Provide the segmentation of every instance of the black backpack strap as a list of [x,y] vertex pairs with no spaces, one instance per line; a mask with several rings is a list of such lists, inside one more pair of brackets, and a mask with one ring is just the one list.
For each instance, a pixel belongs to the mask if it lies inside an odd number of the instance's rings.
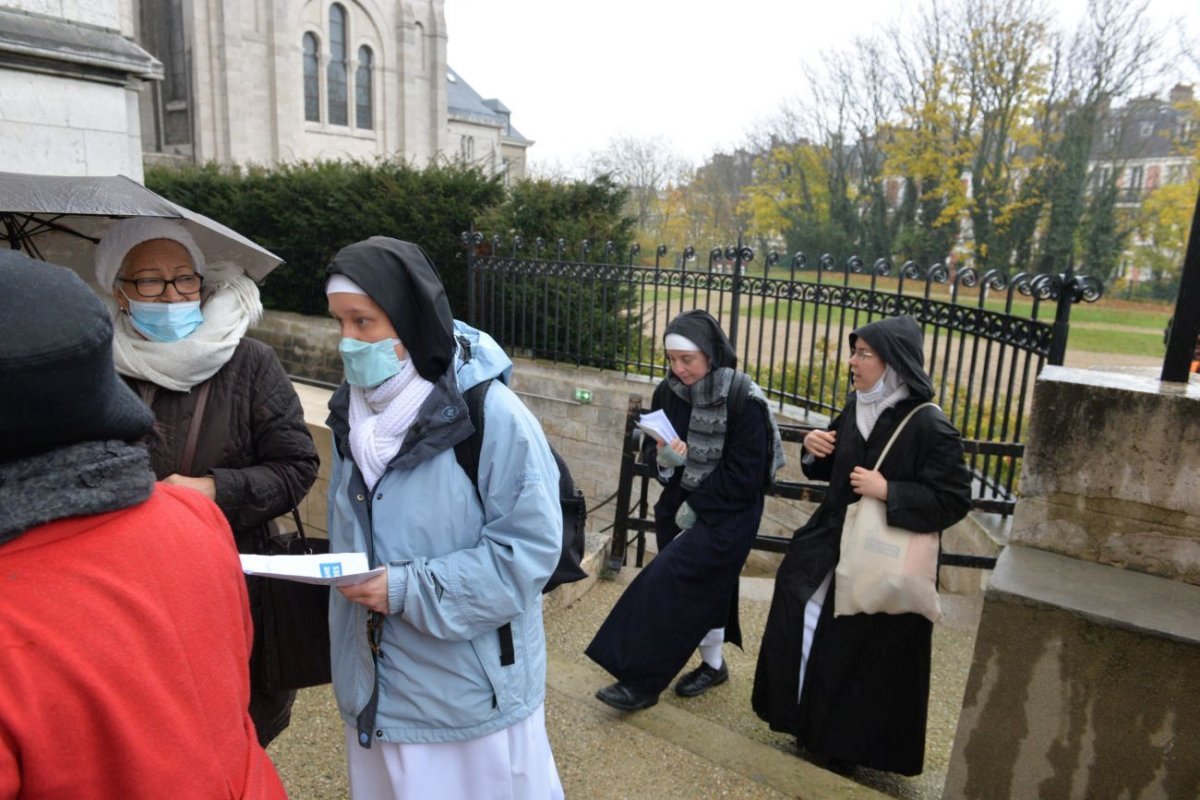
[[474,433],[454,446],[455,454],[458,462],[475,486],[478,495],[478,477],[484,430],[484,404],[487,392],[491,384],[491,378],[472,387],[462,394],[467,406],[469,417],[474,427]]
[[742,412],[750,392],[750,379],[744,372],[735,371],[730,387],[727,399],[726,431],[725,436],[726,443]]
[[744,372],[736,371],[732,380],[728,400],[730,415],[734,420],[740,416],[750,392],[750,386],[751,382],[748,375]]

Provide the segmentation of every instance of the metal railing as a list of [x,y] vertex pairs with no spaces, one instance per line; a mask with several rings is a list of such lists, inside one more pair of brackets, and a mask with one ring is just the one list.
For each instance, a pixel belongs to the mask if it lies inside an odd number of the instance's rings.
[[755,250],[741,243],[708,251],[706,266],[697,266],[697,250],[689,246],[672,255],[664,244],[655,249],[652,263],[643,262],[638,244],[619,254],[612,242],[596,249],[586,240],[571,248],[562,238],[556,242],[488,239],[477,233],[463,233],[468,265],[468,319],[517,355],[659,377],[667,373],[660,339],[666,324],[677,312],[703,307],[720,320],[739,354],[739,364],[780,408],[791,407],[804,423],[819,424],[840,411],[848,391],[848,333],[877,318],[907,314],[915,318],[925,333],[926,367],[938,391],[934,399],[963,434],[975,485],[976,508],[1007,515],[1012,509],[1026,414],[1037,375],[1045,364],[1063,364],[1071,306],[1079,301],[1095,302],[1103,292],[1099,282],[1068,269],[1062,274],[1005,273],[907,262],[898,267],[881,258],[870,265],[856,255],[840,262],[827,254],[812,262],[801,252],[784,261],[774,250],[756,261]]
[[[657,466],[645,460],[641,431],[635,424],[643,410],[641,396],[631,395],[628,402],[617,490],[612,542],[609,555],[609,570],[615,572],[627,563],[630,544],[634,547],[635,566],[643,567],[646,547],[646,534],[654,531],[654,519],[649,490],[656,478]],[[827,485],[821,482],[777,480],[766,490],[768,496],[819,503],[825,496]],[[996,557],[945,552],[939,539],[938,572],[943,567],[994,568]],[[781,553],[787,551],[791,538],[757,533],[753,549]],[[802,442],[805,435],[816,426],[779,422],[781,438],[786,442]],[[995,511],[995,501],[973,494],[972,509],[979,511]],[[977,491],[982,487],[977,481],[973,488]],[[1000,445],[1011,449],[1016,445]]]
[[688,308],[705,308],[720,320],[739,354],[739,364],[781,408],[792,407],[804,422],[837,414],[849,390],[845,353],[848,333],[874,319],[909,313],[925,330],[925,365],[937,389],[935,399],[964,437],[980,500],[995,500],[990,509],[1006,514],[1012,506],[1014,481],[1034,381],[1044,365],[1061,365],[1066,348],[1070,309],[1076,301],[1096,302],[1104,290],[1098,282],[1069,270],[1057,276],[984,272],[908,262],[898,268],[881,258],[868,268],[856,254],[839,264],[827,254],[813,264],[800,252],[783,264],[773,251],[754,270],[755,252],[742,244],[709,250],[706,267],[697,270],[695,248],[686,247],[666,266],[667,246],[657,247],[652,265],[639,263],[636,244],[619,257],[610,242],[604,248],[605,261],[589,261],[590,242],[582,242],[573,261],[563,240],[554,243],[552,254],[540,239],[527,249],[520,239],[511,240],[507,254],[501,239],[463,233],[468,255],[468,321],[487,331],[515,355],[661,377],[667,373],[660,338],[668,320]]

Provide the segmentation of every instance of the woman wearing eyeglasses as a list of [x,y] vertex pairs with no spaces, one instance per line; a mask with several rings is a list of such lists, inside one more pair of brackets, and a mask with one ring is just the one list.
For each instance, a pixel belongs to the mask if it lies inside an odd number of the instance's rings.
[[[272,349],[244,334],[263,313],[257,286],[234,263],[209,264],[186,229],[172,220],[131,217],[112,226],[96,250],[95,271],[98,284],[111,290],[118,312],[114,325],[114,359],[117,370],[153,411],[157,422],[148,442],[155,476],[164,482],[192,488],[216,502],[232,527],[239,552],[260,552],[274,528],[271,520],[297,506],[316,478],[318,459],[297,395]],[[260,686],[252,664],[250,712],[263,747],[288,726],[294,692],[268,692]],[[259,579],[247,579],[256,634],[261,626]],[[198,407],[203,415],[192,425]]]
[[849,335],[852,392],[841,414],[824,430],[814,430],[805,437],[802,467],[808,478],[830,482],[825,498],[805,526],[797,530],[776,575],[774,594],[761,646],[752,698],[753,710],[774,729],[794,734],[801,752],[841,773],[858,765],[912,776],[922,772],[931,660],[932,622],[918,613],[833,615],[842,526],[847,507],[865,496],[886,502],[888,525],[919,532],[943,531],[964,517],[970,508],[970,481],[959,433],[936,406],[920,409],[900,433],[881,470],[873,469],[884,447],[909,412],[933,398],[933,385],[923,367],[922,331],[913,318],[904,316],[870,322]]

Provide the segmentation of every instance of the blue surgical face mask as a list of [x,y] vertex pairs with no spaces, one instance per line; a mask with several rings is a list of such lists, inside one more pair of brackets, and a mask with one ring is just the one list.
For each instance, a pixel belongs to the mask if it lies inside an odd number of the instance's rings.
[[174,342],[185,338],[194,332],[204,321],[199,301],[186,301],[173,303],[136,301],[127,298],[133,325],[137,330],[149,339],[160,342]]
[[346,379],[351,385],[366,388],[377,386],[400,372],[404,363],[396,355],[395,346],[401,343],[398,339],[390,338],[371,343],[349,338],[342,338],[338,348],[343,361]]

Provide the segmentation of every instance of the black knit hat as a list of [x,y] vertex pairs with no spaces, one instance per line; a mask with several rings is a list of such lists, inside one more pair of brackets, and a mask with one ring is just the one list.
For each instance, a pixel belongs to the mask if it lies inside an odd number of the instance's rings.
[[443,284],[432,261],[424,250],[416,244],[387,237],[376,236],[342,248],[326,268],[327,274],[342,274],[359,286],[387,315],[420,376],[435,382],[450,366],[455,351],[453,318]]
[[112,358],[112,321],[100,298],[71,270],[32,259],[14,250],[0,250],[0,461],[31,455],[78,442],[115,440],[134,441],[146,435],[154,425],[151,412],[117,375]]

